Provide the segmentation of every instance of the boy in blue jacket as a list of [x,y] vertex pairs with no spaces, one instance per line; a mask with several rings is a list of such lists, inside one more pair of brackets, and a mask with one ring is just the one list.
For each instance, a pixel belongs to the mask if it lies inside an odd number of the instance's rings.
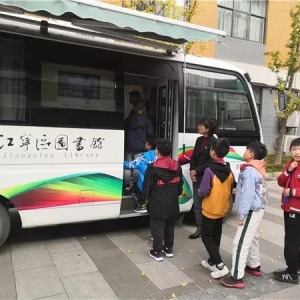
[[267,154],[266,146],[260,142],[257,141],[249,143],[243,157],[245,164],[241,165],[241,171],[237,182],[235,204],[238,214],[238,221],[237,219],[238,229],[233,244],[231,276],[221,279],[222,284],[231,288],[244,288],[245,285],[243,279],[245,271],[254,276],[261,276],[260,265],[259,240],[258,238],[259,228],[264,215],[264,211],[268,198],[268,194],[266,188],[266,169],[265,171],[266,164],[263,160]]
[[149,164],[153,163],[157,158],[156,151],[155,153],[156,143],[155,138],[151,137],[148,137],[145,146],[146,152],[141,153],[135,160],[131,161],[124,161],[124,168],[130,170],[136,169],[139,170],[139,177],[136,186],[133,186],[133,195],[136,200],[137,204],[136,208],[133,210],[136,212],[142,213],[146,213],[147,211],[146,205],[142,199],[141,195],[143,184],[145,173]]

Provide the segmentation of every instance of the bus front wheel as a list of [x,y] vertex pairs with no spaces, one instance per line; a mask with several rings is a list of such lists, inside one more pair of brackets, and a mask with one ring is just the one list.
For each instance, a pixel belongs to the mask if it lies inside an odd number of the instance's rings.
[[1,204],[0,205],[0,247],[4,244],[9,234],[11,225],[10,218],[9,214],[6,208]]

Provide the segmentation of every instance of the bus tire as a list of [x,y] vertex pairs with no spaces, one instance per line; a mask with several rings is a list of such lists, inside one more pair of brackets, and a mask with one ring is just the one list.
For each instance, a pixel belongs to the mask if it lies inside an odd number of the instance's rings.
[[9,234],[11,225],[11,222],[9,214],[6,208],[1,204],[0,205],[0,247],[4,244]]

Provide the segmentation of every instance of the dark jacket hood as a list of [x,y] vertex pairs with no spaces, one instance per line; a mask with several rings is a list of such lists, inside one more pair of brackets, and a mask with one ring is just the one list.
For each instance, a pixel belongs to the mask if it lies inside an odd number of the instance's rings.
[[227,179],[231,172],[231,169],[229,163],[227,163],[211,162],[210,164],[209,162],[209,167],[221,182],[223,182]]
[[168,157],[163,157],[159,159],[153,164],[153,174],[157,175],[161,180],[167,183],[171,181],[179,175],[180,171],[179,165],[178,162],[177,162],[172,159]]

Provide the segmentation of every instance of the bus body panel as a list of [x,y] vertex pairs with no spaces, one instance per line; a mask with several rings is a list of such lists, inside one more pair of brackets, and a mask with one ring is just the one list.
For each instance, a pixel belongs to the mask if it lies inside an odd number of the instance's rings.
[[[12,202],[19,212],[22,220],[23,227],[28,227],[100,219],[115,218],[119,217],[123,185],[123,151],[119,151],[124,148],[124,132],[115,130],[37,127],[21,126],[1,126],[0,175],[1,179],[0,186],[0,194]],[[73,210],[72,216],[66,213],[67,206]],[[28,215],[36,214],[35,218],[27,218]]]

